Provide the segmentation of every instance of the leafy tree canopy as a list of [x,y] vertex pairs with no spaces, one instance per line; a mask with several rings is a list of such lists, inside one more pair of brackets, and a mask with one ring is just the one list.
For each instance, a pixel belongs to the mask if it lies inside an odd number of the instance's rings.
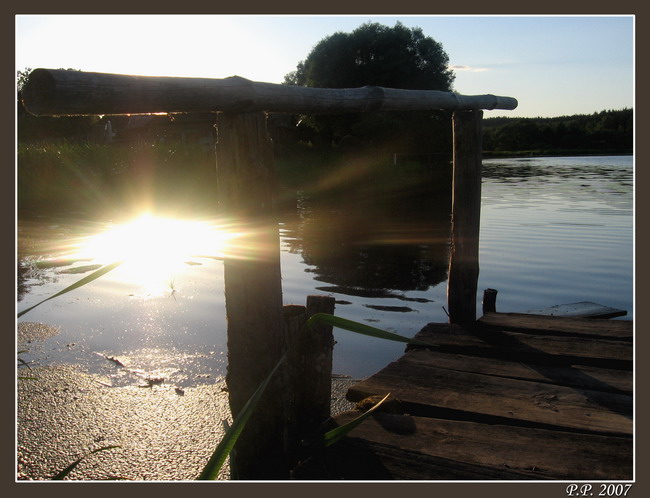
[[30,68],[26,68],[23,70],[17,70],[17,89],[18,91],[22,90],[22,89],[26,82],[30,73],[33,70]]
[[407,28],[398,22],[393,28],[376,23],[365,23],[351,33],[338,32],[321,40],[313,49],[305,61],[299,63],[296,70],[285,76],[285,83],[303,86],[329,88],[350,88],[372,85],[395,88],[451,91],[454,75],[448,67],[449,60],[440,43],[429,37],[425,36],[420,28]]
[[[398,22],[392,28],[378,23],[365,23],[351,33],[338,32],[321,40],[312,50],[306,59],[298,63],[296,70],[285,76],[285,84],[326,88],[354,88],[369,85],[391,88],[451,91],[454,78],[453,71],[448,68],[449,59],[441,44],[429,37],[425,36],[420,28],[408,28]],[[448,140],[449,121],[434,112],[377,112],[351,115],[308,117],[302,121],[326,143],[337,143],[344,137],[353,137],[361,143],[375,147],[382,145],[394,151],[425,151],[440,150]]]

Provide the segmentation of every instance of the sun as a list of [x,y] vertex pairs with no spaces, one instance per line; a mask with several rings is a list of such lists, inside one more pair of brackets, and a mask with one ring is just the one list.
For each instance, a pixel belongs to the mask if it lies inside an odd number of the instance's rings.
[[187,262],[193,258],[205,258],[222,259],[229,239],[235,236],[226,229],[216,223],[153,216],[148,212],[129,222],[115,226],[103,232],[88,238],[81,243],[77,252],[77,257],[90,258],[107,264],[118,261],[123,261],[121,274],[133,282],[147,290],[149,294],[159,294],[165,290],[169,291],[170,285],[175,276],[187,270]]

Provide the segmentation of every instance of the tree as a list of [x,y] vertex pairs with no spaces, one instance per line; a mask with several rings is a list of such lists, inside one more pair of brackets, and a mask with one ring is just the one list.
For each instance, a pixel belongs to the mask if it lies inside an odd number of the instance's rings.
[[489,152],[527,152],[536,151],[543,154],[556,153],[630,153],[633,149],[633,109],[623,109],[615,111],[603,111],[589,115],[562,116],[550,118],[489,118],[484,120],[483,150]]
[[[285,76],[285,83],[303,86],[329,88],[352,88],[370,85],[392,88],[451,91],[455,75],[448,67],[449,60],[440,43],[424,35],[421,28],[408,28],[398,22],[392,28],[376,23],[365,23],[351,33],[338,32],[321,40],[313,49],[305,60],[298,63],[297,69]],[[400,147],[413,151],[418,150],[430,152],[432,147],[438,148],[449,136],[450,125],[447,119],[440,119],[440,113],[430,112],[376,112],[341,116],[315,116],[302,120],[327,141],[337,143],[344,137],[351,136],[366,144],[376,146],[390,144],[394,151]],[[437,123],[444,124],[446,130],[441,138]]]
[[17,70],[17,90],[20,92],[25,84],[28,78],[28,77],[32,70],[31,68],[26,68],[23,70]]

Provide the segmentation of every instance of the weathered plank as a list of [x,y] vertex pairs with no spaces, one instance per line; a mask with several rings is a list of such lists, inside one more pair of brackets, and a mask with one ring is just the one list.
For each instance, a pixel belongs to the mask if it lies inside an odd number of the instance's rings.
[[[350,433],[349,438],[363,441],[395,479],[475,479],[488,477],[492,479],[540,479],[599,480],[632,479],[633,442],[631,438],[551,431],[543,429],[481,424],[472,422],[414,417],[378,413],[365,421]],[[406,466],[392,460],[398,457],[402,462],[410,452],[410,460],[417,461],[427,457],[427,466]],[[352,420],[359,412],[347,412],[334,417],[337,423],[342,424]],[[393,428],[411,425],[411,433]],[[400,448],[400,453],[387,452],[384,448]]]
[[[478,356],[483,356],[507,359],[528,360],[536,362],[544,361],[571,364],[575,363],[595,365],[601,364],[631,370],[631,363],[633,355],[633,347],[631,342],[587,337],[524,333],[496,328],[479,327],[471,331],[459,326],[430,323],[414,336],[418,339],[437,345],[441,351]],[[587,320],[585,319],[560,319],[549,317],[556,320]]]
[[334,113],[401,110],[464,109],[513,109],[518,106],[515,98],[490,95],[465,96],[449,92],[429,90],[404,90],[371,86],[349,89],[316,88],[256,82],[237,76],[220,79],[141,76],[47,69],[36,69],[30,74],[22,93],[23,101],[27,110],[34,115],[106,115],[193,112],[246,112],[269,111],[291,113]]
[[[605,306],[593,302],[583,301],[582,302],[563,304],[553,306],[545,308],[527,311],[526,314],[555,316],[560,317],[572,317],[595,318],[611,318],[623,316],[627,314],[626,310]],[[494,309],[490,311],[496,311]]]
[[[346,397],[351,401],[388,393],[400,400],[404,411],[414,415],[377,414],[360,425],[344,443],[346,450],[360,452],[357,456],[373,463],[362,470],[389,479],[559,479],[586,480],[631,479],[633,470],[633,432],[632,323],[568,318],[519,316],[515,314],[486,313],[488,324],[464,327],[454,324],[428,324],[416,337],[432,344],[431,348],[409,347],[402,357],[371,377],[351,387]],[[339,471],[341,455],[329,455],[326,463]],[[354,415],[344,414],[336,417],[336,423],[346,423]],[[345,477],[355,479],[350,472]]]
[[482,325],[507,330],[521,330],[539,332],[545,332],[563,335],[572,334],[631,340],[633,336],[633,322],[628,320],[604,320],[591,318],[563,317],[514,313],[487,313],[477,321]]
[[576,388],[627,393],[631,393],[633,389],[633,377],[631,371],[617,370],[579,365],[561,366],[537,364],[527,364],[522,362],[438,352],[429,350],[411,350],[402,356],[397,362],[407,362],[466,372],[542,382]]
[[351,401],[357,401],[371,395],[390,393],[419,411],[454,410],[477,419],[488,416],[593,432],[626,435],[632,435],[632,397],[629,395],[573,388],[530,381],[465,372],[407,362],[394,362],[373,376],[351,387],[346,397]]
[[298,480],[348,480],[359,481],[420,480],[523,480],[540,479],[538,473],[481,465],[464,463],[457,460],[402,449],[397,445],[386,445],[360,439],[348,437],[322,452],[309,458],[292,471],[292,478]]

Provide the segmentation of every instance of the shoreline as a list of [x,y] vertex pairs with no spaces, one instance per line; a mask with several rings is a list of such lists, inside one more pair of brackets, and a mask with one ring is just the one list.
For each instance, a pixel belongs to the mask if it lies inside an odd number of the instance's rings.
[[[92,450],[113,445],[117,448],[88,455],[72,472],[67,479],[89,481],[103,480],[154,481],[194,481],[224,434],[222,420],[230,420],[225,380],[186,388],[181,395],[170,385],[156,385],[146,389],[135,386],[109,387],[100,381],[100,375],[85,373],[76,365],[63,364],[20,369],[20,374],[34,378],[17,380],[17,481],[46,480]],[[355,405],[344,399],[349,386],[359,380],[332,378],[332,415],[351,409]],[[226,463],[219,476],[219,480],[228,480],[229,471]]]

